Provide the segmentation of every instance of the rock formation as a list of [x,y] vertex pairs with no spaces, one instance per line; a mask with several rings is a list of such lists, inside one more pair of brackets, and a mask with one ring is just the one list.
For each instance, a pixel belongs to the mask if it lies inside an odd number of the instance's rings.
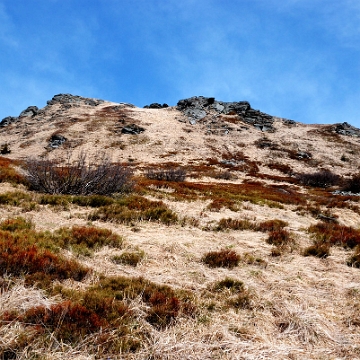
[[252,109],[249,102],[245,101],[235,102],[228,102],[218,101],[211,97],[206,97],[200,96],[198,97],[193,97],[181,100],[177,104],[177,109],[183,112],[189,119],[190,123],[194,125],[198,121],[211,114],[238,115],[242,121],[262,131],[274,131],[273,122],[274,120],[272,116],[257,110]]

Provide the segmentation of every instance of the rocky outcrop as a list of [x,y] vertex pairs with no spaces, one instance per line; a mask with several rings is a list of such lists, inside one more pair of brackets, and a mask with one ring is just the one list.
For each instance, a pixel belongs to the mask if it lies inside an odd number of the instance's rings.
[[169,105],[165,103],[161,105],[160,103],[153,103],[149,105],[145,105],[144,108],[155,109],[160,109],[169,107]]
[[60,134],[55,134],[51,136],[48,146],[50,148],[55,149],[59,147],[65,142],[67,141],[67,138]]
[[54,96],[51,100],[47,101],[48,106],[49,105],[59,104],[68,105],[81,105],[83,104],[91,106],[97,106],[100,104],[104,103],[104,100],[93,99],[91,98],[87,98],[75,95],[67,94],[59,94]]
[[145,129],[135,124],[129,124],[131,125],[124,126],[121,131],[124,134],[137,135],[145,131]]
[[228,102],[218,101],[211,97],[197,96],[199,97],[193,97],[181,100],[177,104],[177,109],[183,112],[188,118],[190,123],[194,125],[200,120],[205,118],[208,115],[220,114],[231,115],[238,115],[242,121],[262,131],[274,131],[273,123],[274,121],[273,116],[267,114],[251,108],[250,103],[246,101],[234,102]]
[[33,117],[37,114],[39,110],[37,106],[30,106],[20,113],[19,117]]
[[336,124],[334,129],[336,133],[343,135],[350,136],[360,137],[360,129],[355,127],[351,125],[346,122],[345,122],[341,124]]
[[0,121],[0,127],[4,127],[16,122],[20,119],[17,117],[7,116],[9,117],[6,117]]

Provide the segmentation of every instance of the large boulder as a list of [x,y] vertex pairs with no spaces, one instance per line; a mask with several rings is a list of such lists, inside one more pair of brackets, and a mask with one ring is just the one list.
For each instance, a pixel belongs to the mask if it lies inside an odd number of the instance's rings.
[[55,149],[59,147],[65,142],[67,141],[67,138],[60,134],[56,134],[52,135],[49,141],[49,142],[48,146],[53,149]]
[[195,96],[193,97],[181,100],[177,103],[177,109],[187,116],[191,124],[196,124],[198,120],[204,119],[207,115],[212,114],[239,115],[243,121],[262,131],[274,131],[273,122],[274,120],[272,116],[251,108],[250,103],[246,101],[230,102],[217,101],[214,97]]
[[24,110],[20,113],[19,117],[33,117],[37,114],[39,109],[38,108],[37,106],[30,106]]
[[145,131],[145,129],[135,124],[131,124],[124,126],[121,131],[124,134],[137,135]]
[[10,125],[10,124],[18,121],[19,119],[20,118],[16,117],[9,116],[4,118],[0,121],[0,127],[4,127]]
[[104,100],[95,99],[82,97],[80,96],[68,94],[56,94],[51,100],[47,101],[48,106],[49,105],[59,104],[78,105],[83,104],[91,106],[97,106],[102,103],[104,103]]
[[335,132],[341,135],[352,136],[359,137],[360,135],[360,129],[355,127],[351,125],[346,122],[339,124],[335,124]]

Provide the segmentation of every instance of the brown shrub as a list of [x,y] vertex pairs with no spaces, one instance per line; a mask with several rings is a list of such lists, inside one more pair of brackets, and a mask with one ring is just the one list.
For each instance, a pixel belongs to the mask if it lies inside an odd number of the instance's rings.
[[112,233],[112,231],[107,229],[103,229],[92,226],[74,226],[71,228],[62,228],[54,232],[54,239],[59,246],[63,248],[68,248],[75,245],[76,246],[84,247],[92,249],[96,249],[106,245],[117,248],[121,248],[123,243],[123,238],[116,234]]
[[212,285],[212,289],[215,291],[221,291],[225,289],[227,289],[231,291],[237,293],[235,292],[243,291],[244,289],[244,283],[241,281],[227,277],[223,280],[218,281],[216,282]]
[[348,191],[354,193],[360,193],[360,173],[358,173],[353,175],[352,176],[352,177],[346,181],[346,183],[343,189],[344,191]]
[[23,184],[27,185],[27,182],[23,175],[22,175],[16,170],[15,170],[14,166],[19,166],[21,162],[13,160],[0,156],[0,182],[8,182],[18,184]]
[[210,211],[219,211],[223,208],[227,208],[233,211],[237,211],[238,210],[238,206],[237,208],[235,201],[231,200],[232,199],[221,198],[217,198],[213,200],[207,207]]
[[270,231],[270,232],[279,230],[289,225],[288,224],[286,221],[285,221],[277,219],[272,219],[274,220],[269,220],[261,222],[256,226],[256,230],[264,232],[266,232]]
[[355,229],[351,227],[346,226],[335,223],[322,222],[318,222],[318,223],[309,227],[308,230],[314,236],[317,241],[331,245],[340,245],[346,247],[353,248],[360,244],[360,230]]
[[202,262],[203,262],[210,267],[214,268],[215,267],[221,267],[232,268],[238,266],[240,259],[240,257],[235,251],[226,249],[223,249],[219,251],[207,252],[202,258]]
[[24,276],[29,284],[39,280],[45,287],[53,280],[61,280],[71,278],[77,281],[82,280],[89,271],[76,261],[67,259],[50,251],[39,248],[35,245],[30,245],[27,240],[25,233],[19,234],[15,236],[8,232],[4,231],[0,233],[0,271],[1,275]]
[[306,248],[303,253],[303,256],[313,256],[321,258],[325,258],[329,256],[330,254],[330,245],[326,243],[316,242],[314,244]]
[[90,291],[101,291],[104,297],[106,295],[117,300],[121,300],[125,297],[133,299],[140,295],[142,300],[147,303],[150,307],[146,317],[148,322],[157,327],[162,328],[171,324],[182,314],[188,316],[195,316],[196,308],[189,299],[184,292],[178,293],[169,287],[164,285],[158,285],[142,278],[113,277],[102,279],[98,285],[90,289]]
[[302,173],[295,175],[301,184],[310,186],[317,187],[327,188],[336,185],[338,185],[341,179],[340,177],[329,170],[324,169],[313,173]]
[[242,219],[222,218],[220,220],[215,228],[215,230],[221,231],[229,229],[234,230],[255,230],[256,228],[256,224],[252,223],[250,220],[246,219]]
[[131,180],[132,174],[130,168],[117,164],[111,163],[109,158],[103,154],[98,160],[88,161],[84,153],[79,154],[75,161],[71,161],[71,153],[69,153],[67,159],[62,165],[56,160],[40,160],[32,158],[26,161],[25,168],[27,172],[26,178],[32,189],[41,192],[53,194],[77,194],[87,195],[92,194],[109,195],[115,193],[123,193],[131,190],[133,184]]
[[284,229],[280,228],[272,231],[271,230],[266,241],[269,244],[274,245],[278,247],[281,247],[285,245],[290,245],[294,241],[292,237],[290,232]]
[[288,165],[275,162],[272,162],[267,164],[267,167],[271,168],[269,169],[277,170],[287,175],[292,175],[293,173],[293,172],[292,168]]

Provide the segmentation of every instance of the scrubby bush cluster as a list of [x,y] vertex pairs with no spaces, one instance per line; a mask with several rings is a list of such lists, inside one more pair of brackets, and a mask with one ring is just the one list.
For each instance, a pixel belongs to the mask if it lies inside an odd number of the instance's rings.
[[132,186],[132,172],[128,167],[111,162],[107,156],[103,155],[94,160],[89,161],[84,153],[80,153],[74,161],[71,160],[71,154],[69,154],[65,162],[60,163],[58,160],[47,160],[30,158],[26,161],[25,168],[27,172],[26,178],[32,189],[41,192],[52,194],[58,194],[87,195],[94,194],[107,195],[129,191]]
[[51,250],[51,238],[49,234],[41,233],[31,230],[32,224],[20,218],[5,221],[0,224],[0,276],[9,276],[16,277],[23,276],[28,283],[37,281],[40,285],[47,286],[54,280],[73,279],[79,281],[85,277],[89,270],[72,259],[68,259],[61,255]]
[[333,186],[338,185],[341,179],[341,177],[336,174],[335,174],[329,170],[324,169],[313,173],[301,173],[296,175],[296,176],[300,183],[304,185],[316,187],[320,187],[325,188]]
[[91,251],[98,249],[106,245],[115,248],[121,248],[123,244],[123,238],[120,236],[107,229],[103,229],[92,226],[74,226],[71,228],[61,228],[54,232],[52,236],[54,242],[59,246],[76,252],[85,255],[91,255]]
[[326,244],[333,245],[338,245],[349,248],[354,248],[358,245],[360,245],[360,230],[347,226],[335,223],[321,222],[316,223],[318,224],[312,225],[308,228],[309,233],[313,236],[316,241]]
[[360,230],[347,226],[336,223],[318,222],[318,223],[309,227],[308,230],[314,240],[314,244],[311,246],[305,249],[303,255],[308,256],[326,257],[330,255],[330,250],[331,246],[338,245],[347,248],[354,249],[353,255],[347,260],[347,265],[359,268],[360,266]]

